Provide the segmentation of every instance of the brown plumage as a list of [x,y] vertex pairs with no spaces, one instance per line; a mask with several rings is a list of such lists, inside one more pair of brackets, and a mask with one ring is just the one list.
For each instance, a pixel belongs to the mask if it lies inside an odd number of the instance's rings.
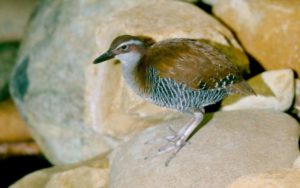
[[[155,44],[149,48],[141,60],[136,72],[137,80],[143,80],[146,88],[147,84],[144,78],[147,73],[147,68],[150,66],[157,70],[160,77],[163,78],[171,78],[175,80],[179,83],[184,83],[189,87],[196,90],[199,89],[215,89],[219,87],[226,87],[230,93],[251,94],[255,94],[251,87],[245,83],[236,65],[232,63],[232,58],[236,56],[227,56],[214,46],[212,42],[205,40],[181,39],[169,39]],[[234,47],[232,50],[236,50]]]

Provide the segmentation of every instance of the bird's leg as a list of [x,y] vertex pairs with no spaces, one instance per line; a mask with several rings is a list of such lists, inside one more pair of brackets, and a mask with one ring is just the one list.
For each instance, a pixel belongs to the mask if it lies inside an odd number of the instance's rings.
[[180,150],[186,144],[187,140],[192,133],[202,120],[203,119],[204,111],[196,111],[198,112],[194,112],[194,116],[192,120],[177,132],[176,135],[174,135],[166,137],[166,140],[169,142],[163,147],[159,148],[158,153],[146,158],[152,158],[160,155],[165,153],[172,152],[172,153],[171,157],[169,157],[165,164],[167,167],[170,162],[176,155]]
[[194,117],[187,123],[177,132],[174,130],[169,126],[168,127],[168,128],[173,134],[174,135],[166,136],[164,139],[171,142],[175,142],[178,138],[179,137],[184,134],[184,133],[188,128],[195,120],[195,117]]

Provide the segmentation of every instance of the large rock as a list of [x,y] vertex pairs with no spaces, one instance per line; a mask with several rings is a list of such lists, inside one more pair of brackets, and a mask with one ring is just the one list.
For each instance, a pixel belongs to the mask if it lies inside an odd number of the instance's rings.
[[39,0],[1,0],[0,3],[0,41],[17,41],[22,39],[26,28],[27,22],[34,8],[38,1]]
[[300,187],[300,170],[298,169],[281,169],[283,170],[278,170],[264,173],[260,174],[256,174],[244,176],[239,178],[228,187],[229,188],[296,188]]
[[17,42],[7,42],[5,43],[0,43],[0,101],[6,98],[9,94],[8,88],[9,84],[9,80],[11,72],[15,64],[17,56],[17,52],[19,45],[19,43]]
[[95,158],[78,164],[53,167],[37,171],[25,176],[20,180],[9,187],[11,188],[42,188],[40,187],[52,188],[108,188],[108,162],[104,156],[99,156]]
[[247,52],[254,56],[267,70],[285,68],[293,68],[300,76],[300,60],[299,56],[300,42],[300,26],[299,22],[300,16],[300,8],[298,0],[290,0],[286,1],[278,0],[220,0],[213,6],[213,12],[230,27],[234,30]]
[[254,77],[247,81],[249,84],[255,91],[257,95],[241,96],[243,95],[233,95],[229,96],[224,100],[222,102],[222,110],[228,110],[251,109],[271,109],[281,111],[285,111],[289,109],[293,103],[295,93],[294,90],[295,89],[294,85],[294,74],[292,70],[288,69],[280,70],[267,71],[260,74]]
[[[226,45],[228,41],[238,48],[237,44],[229,30],[217,21],[195,6],[184,2],[167,0],[143,1],[132,0],[124,1],[118,0],[102,1],[94,0],[68,1],[58,0],[54,1],[44,0],[40,4],[29,25],[28,32],[20,51],[18,62],[14,72],[11,84],[11,92],[18,106],[26,120],[35,139],[40,145],[47,158],[54,164],[74,163],[108,151],[115,147],[124,140],[128,139],[136,133],[164,119],[171,118],[178,115],[161,109],[145,102],[129,91],[121,76],[119,65],[112,62],[103,64],[98,66],[92,65],[93,59],[107,48],[114,37],[123,34],[140,34],[152,36],[157,40],[173,37],[207,38]],[[248,67],[247,61],[242,67]]]
[[167,154],[151,159],[145,160],[144,157],[157,152],[159,145],[144,145],[147,140],[164,136],[171,134],[167,126],[171,126],[177,130],[188,120],[185,118],[175,121],[168,121],[157,126],[146,130],[125,144],[113,151],[110,160],[111,168],[109,177],[111,188],[135,188],[139,187],[148,188],[158,187],[171,188],[184,188],[199,187],[220,188],[225,187],[238,177],[252,173],[259,173],[282,168],[287,168],[292,166],[293,162],[299,154],[298,147],[299,128],[297,122],[289,116],[280,112],[263,110],[247,111],[239,111],[221,112],[215,113],[205,126],[198,130],[190,140],[190,144],[186,145],[171,162],[168,167],[164,166],[165,161],[171,155]]

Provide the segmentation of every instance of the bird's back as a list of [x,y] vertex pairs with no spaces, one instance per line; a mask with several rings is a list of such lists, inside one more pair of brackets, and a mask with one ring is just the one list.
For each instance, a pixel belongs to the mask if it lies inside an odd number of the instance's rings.
[[143,84],[144,90],[153,101],[159,105],[178,109],[178,102],[181,103],[179,106],[186,106],[186,108],[196,108],[217,102],[227,95],[232,93],[255,94],[250,86],[246,84],[241,75],[238,68],[234,65],[229,57],[214,46],[208,43],[204,40],[182,39],[169,39],[155,44],[149,48],[140,63],[137,69],[137,79],[144,80]]

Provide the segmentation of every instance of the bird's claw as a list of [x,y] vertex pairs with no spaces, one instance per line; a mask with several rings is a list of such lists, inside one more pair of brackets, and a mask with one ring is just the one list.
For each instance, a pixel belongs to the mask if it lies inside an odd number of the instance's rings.
[[168,142],[168,143],[158,149],[158,152],[145,158],[147,161],[147,159],[151,159],[166,153],[172,152],[171,156],[166,160],[165,165],[166,166],[168,166],[171,161],[176,155],[185,145],[187,143],[188,143],[183,136],[176,134],[177,135],[168,136],[162,139],[164,140]]

